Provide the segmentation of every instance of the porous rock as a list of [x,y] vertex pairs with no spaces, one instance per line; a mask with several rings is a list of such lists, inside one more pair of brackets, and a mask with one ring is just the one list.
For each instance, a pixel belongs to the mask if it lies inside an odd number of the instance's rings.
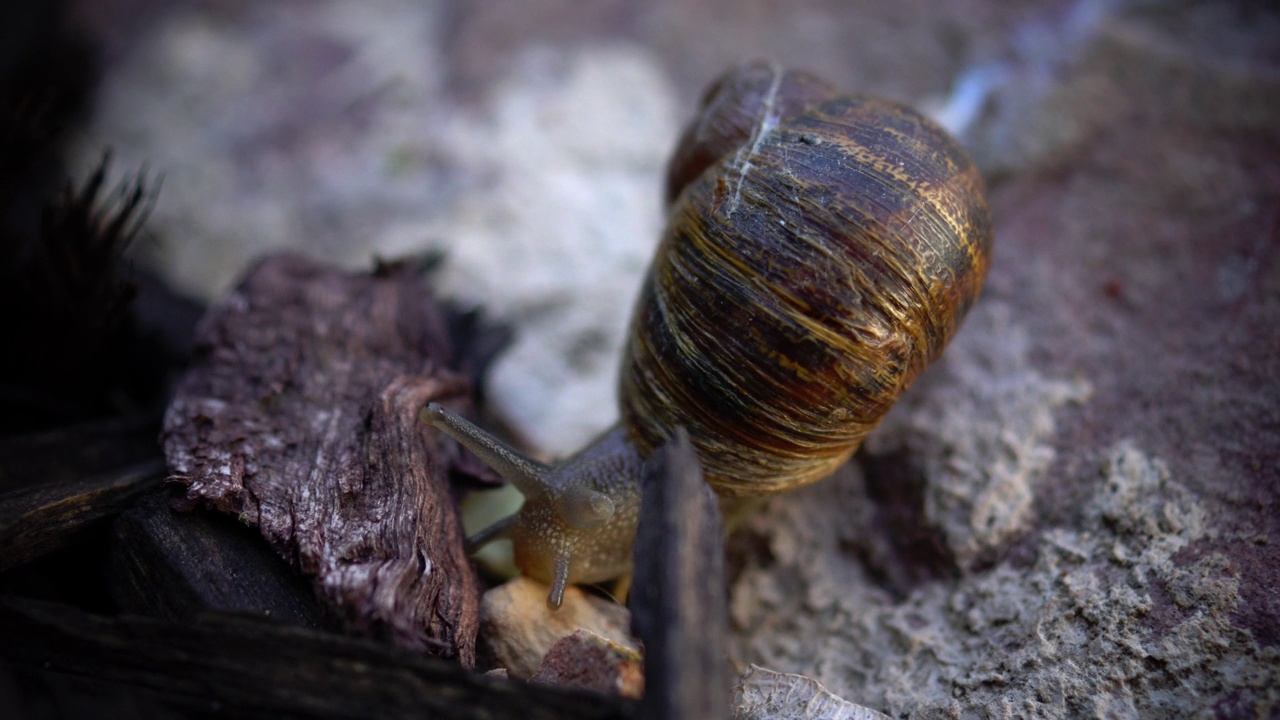
[[888,716],[837,697],[811,678],[796,674],[780,673],[753,665],[742,676],[734,690],[734,720],[889,720]]

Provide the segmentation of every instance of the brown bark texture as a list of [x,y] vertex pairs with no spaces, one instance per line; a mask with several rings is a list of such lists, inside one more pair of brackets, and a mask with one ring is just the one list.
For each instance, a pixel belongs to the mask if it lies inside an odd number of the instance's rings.
[[445,467],[415,416],[428,401],[459,395],[467,383],[447,369],[451,353],[443,322],[418,268],[409,263],[380,265],[373,273],[345,273],[294,255],[277,255],[256,263],[236,290],[212,310],[198,330],[196,363],[180,384],[165,418],[162,439],[173,481],[186,485],[186,499],[233,515],[256,528],[283,558],[313,580],[320,601],[350,631],[473,665],[479,583],[464,553],[461,525]]

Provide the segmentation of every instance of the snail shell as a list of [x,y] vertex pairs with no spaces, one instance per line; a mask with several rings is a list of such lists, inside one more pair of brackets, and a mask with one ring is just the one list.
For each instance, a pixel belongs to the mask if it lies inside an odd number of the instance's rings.
[[519,568],[552,585],[548,603],[557,607],[567,583],[602,581],[628,573],[641,493],[642,462],[680,425],[688,428],[707,478],[721,497],[767,495],[814,482],[844,463],[908,385],[944,347],[981,290],[993,240],[980,174],[966,153],[945,131],[910,108],[870,97],[840,95],[816,77],[758,63],[732,72],[712,87],[673,160],[668,175],[669,221],[634,311],[620,379],[621,423],[579,453],[556,465],[537,464],[436,404],[424,409],[422,419],[456,438],[515,484],[527,500],[519,512],[473,537],[473,546],[501,536],[512,539]]
[[[724,497],[778,493],[823,478],[846,460],[909,384],[942,350],[977,297],[986,271],[993,236],[981,178],[967,154],[946,132],[910,108],[865,96],[822,97],[820,82],[752,67],[722,82],[705,103],[709,113],[697,125],[731,129],[704,134],[719,157],[686,139],[669,175],[676,194],[667,229],[636,305],[621,376],[622,423],[645,456],[681,425],[688,427],[711,485]],[[758,108],[754,126],[744,137],[737,119],[744,104]],[[775,97],[790,87],[803,96],[799,100]],[[707,167],[680,186],[700,161]],[[734,122],[713,119],[728,114]]]

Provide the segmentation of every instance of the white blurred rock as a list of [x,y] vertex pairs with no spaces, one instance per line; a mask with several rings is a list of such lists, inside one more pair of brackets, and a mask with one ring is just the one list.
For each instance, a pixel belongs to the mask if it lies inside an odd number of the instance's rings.
[[556,456],[575,451],[617,419],[614,385],[631,305],[663,226],[660,202],[661,174],[676,131],[673,95],[654,59],[637,51],[615,48],[584,51],[570,58],[562,75],[548,76],[538,69],[548,63],[534,58],[524,73],[498,88],[489,117],[453,123],[447,145],[457,162],[473,165],[493,181],[464,195],[441,222],[436,233],[450,243],[445,289],[484,306],[519,330],[514,344],[497,362],[490,377],[492,402],[537,448]]
[[441,277],[445,290],[519,328],[515,344],[493,370],[491,396],[498,408],[535,446],[550,454],[565,454],[606,428],[615,418],[614,378],[630,306],[661,229],[661,172],[676,135],[675,93],[653,51],[626,44],[530,50],[512,75],[464,105],[444,89],[440,6],[402,1],[372,4],[332,2],[221,13],[202,5],[176,7],[160,15],[105,77],[93,123],[81,139],[78,165],[89,167],[110,147],[120,169],[148,166],[165,177],[148,229],[157,241],[138,243],[140,255],[185,292],[207,300],[223,294],[253,258],[268,250],[290,247],[348,267],[368,267],[373,259],[442,248],[449,256]]

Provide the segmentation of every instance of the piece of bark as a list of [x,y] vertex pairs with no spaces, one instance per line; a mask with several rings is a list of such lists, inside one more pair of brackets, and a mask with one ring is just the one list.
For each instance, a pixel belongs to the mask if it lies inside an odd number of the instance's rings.
[[64,716],[47,710],[97,701],[95,711],[67,715],[89,717],[157,717],[439,718],[443,719],[620,720],[640,717],[633,700],[489,678],[465,670],[458,665],[380,643],[271,622],[248,616],[207,613],[182,623],[134,616],[107,618],[61,605],[0,597],[0,711],[6,708],[5,685],[19,680],[23,692],[7,701],[18,710],[5,717]]
[[642,659],[636,650],[614,642],[588,630],[580,629],[556,642],[546,654],[537,672],[530,678],[531,682],[549,684],[635,698],[641,697],[644,690]]
[[109,560],[111,595],[122,611],[184,621],[208,610],[254,614],[305,627],[321,629],[330,626],[316,600],[314,588],[281,560],[254,530],[226,516],[202,510],[183,513],[173,510],[164,494],[156,494],[119,516],[113,524]]
[[633,631],[644,644],[646,689],[641,711],[645,717],[714,719],[729,717],[731,681],[726,653],[728,628],[723,529],[718,501],[704,479],[687,433],[680,428],[648,464],[634,553],[635,569],[631,602]]
[[126,508],[141,495],[159,488],[163,477],[163,463],[158,457],[121,470],[79,480],[39,484],[0,494],[0,572],[22,565],[72,543],[84,532]]
[[234,292],[201,323],[195,365],[181,383],[167,413],[162,437],[173,479],[187,486],[187,498],[234,515],[257,528],[277,552],[314,581],[322,602],[355,634],[390,638],[391,642],[473,665],[479,582],[464,552],[461,525],[444,467],[416,417],[428,401],[463,395],[467,384],[446,369],[452,355],[439,311],[418,269],[404,264],[381,265],[372,273],[345,273],[290,254],[261,260]]

